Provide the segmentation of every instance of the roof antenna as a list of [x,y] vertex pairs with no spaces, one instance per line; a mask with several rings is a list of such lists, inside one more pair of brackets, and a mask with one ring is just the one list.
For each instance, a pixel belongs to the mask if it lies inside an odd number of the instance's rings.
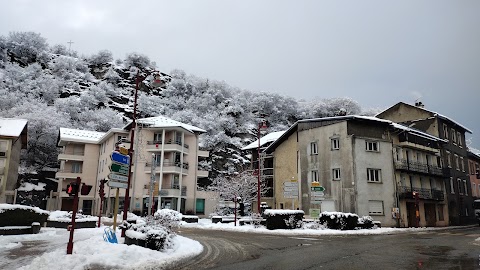
[[420,101],[421,96],[419,99],[418,97],[415,101],[415,106],[420,108],[424,108],[424,104]]

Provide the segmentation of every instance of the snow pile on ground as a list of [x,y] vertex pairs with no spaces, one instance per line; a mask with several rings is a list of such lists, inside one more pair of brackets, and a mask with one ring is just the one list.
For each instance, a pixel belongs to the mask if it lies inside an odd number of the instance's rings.
[[[141,219],[141,217],[130,212],[128,212],[127,215],[127,220],[136,220]],[[105,217],[102,216],[101,219],[102,222],[107,223],[113,223],[114,219],[113,218]],[[117,223],[121,223],[123,220],[123,211],[119,214],[117,214]]]
[[31,211],[35,212],[39,214],[48,214],[51,212],[43,210],[38,207],[34,207],[22,205],[14,204],[0,204],[0,213],[2,213],[9,210],[20,209],[28,210]]
[[[65,222],[71,222],[73,213],[72,212],[62,211],[53,211],[52,213],[51,211],[48,220],[52,221]],[[84,215],[80,213],[77,213],[75,218],[76,222],[77,222],[98,221],[98,217],[88,215]]]
[[182,222],[180,227],[189,228],[195,228],[215,230],[230,231],[254,233],[282,235],[313,235],[311,236],[320,235],[365,235],[388,234],[392,234],[410,232],[415,232],[445,229],[440,227],[432,228],[382,228],[368,229],[346,230],[338,230],[328,229],[323,227],[316,229],[303,228],[297,229],[288,229],[269,230],[262,226],[257,228],[253,225],[245,225],[241,226],[237,223],[236,227],[233,222],[231,223],[212,223],[210,219],[200,219],[198,223],[190,223]]
[[162,267],[199,254],[203,251],[202,245],[196,241],[180,236],[175,237],[171,248],[161,252],[133,245],[128,246],[123,243],[123,238],[120,237],[120,231],[117,231],[117,239],[119,239],[120,244],[113,244],[103,241],[103,235],[105,227],[100,228],[86,229],[75,230],[74,239],[73,254],[67,256],[66,249],[68,240],[69,232],[63,229],[58,229],[42,228],[41,233],[36,235],[0,236],[0,254],[6,249],[13,253],[15,248],[22,248],[22,241],[39,241],[39,247],[44,241],[49,241],[47,252],[35,258],[26,265],[24,261],[7,261],[11,258],[7,259],[0,264],[5,263],[12,269],[35,270],[76,269],[93,269],[105,267],[111,267],[117,269],[150,269],[154,267]]

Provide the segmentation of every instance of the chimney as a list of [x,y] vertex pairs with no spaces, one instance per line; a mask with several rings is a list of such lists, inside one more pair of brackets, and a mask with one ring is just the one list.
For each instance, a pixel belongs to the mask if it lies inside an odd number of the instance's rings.
[[424,108],[424,104],[420,101],[416,101],[415,104],[415,106],[420,108]]

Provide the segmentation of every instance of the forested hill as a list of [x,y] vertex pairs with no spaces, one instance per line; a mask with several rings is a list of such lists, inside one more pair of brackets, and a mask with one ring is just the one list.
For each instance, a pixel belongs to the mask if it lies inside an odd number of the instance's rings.
[[[0,36],[0,111],[0,117],[24,118],[29,120],[28,127],[29,142],[28,149],[22,156],[23,168],[58,167],[56,141],[60,127],[105,131],[114,127],[122,127],[132,114],[135,77],[138,69],[142,72],[149,72],[155,69],[155,63],[150,61],[149,57],[138,53],[130,53],[123,59],[114,59],[110,51],[102,50],[93,55],[81,55],[77,52],[68,50],[65,45],[51,45],[39,34],[31,32],[12,32],[7,36]],[[142,85],[139,97],[139,117],[144,117],[161,115],[206,129],[207,133],[201,136],[201,147],[211,151],[210,163],[213,176],[219,173],[232,173],[249,162],[240,148],[256,139],[256,129],[260,114],[266,115],[269,125],[269,132],[277,131],[286,129],[298,119],[314,117],[332,116],[344,109],[350,114],[357,114],[362,112],[358,103],[348,98],[320,99],[307,102],[299,101],[294,98],[266,92],[254,92],[237,88],[220,81],[215,81],[186,74],[180,70],[174,70],[170,72],[160,72],[165,85],[160,88],[152,88],[148,77]]]

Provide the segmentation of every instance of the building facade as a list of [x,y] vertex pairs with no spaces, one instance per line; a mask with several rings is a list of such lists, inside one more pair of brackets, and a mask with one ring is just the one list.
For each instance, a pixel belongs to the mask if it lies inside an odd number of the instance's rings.
[[[209,153],[198,148],[198,136],[205,131],[196,127],[182,123],[163,117],[152,117],[137,120],[135,135],[130,192],[130,211],[142,215],[147,213],[149,207],[150,187],[153,182],[154,209],[173,209],[185,214],[208,215],[213,210],[215,203],[208,192],[197,191],[197,178],[208,177],[208,171],[198,167],[198,159],[208,157]],[[93,213],[98,214],[100,207],[100,199],[98,195],[98,189],[101,180],[109,180],[111,161],[110,154],[119,147],[130,148],[131,124],[127,124],[123,129],[113,129],[105,133],[74,130],[66,130],[75,134],[71,137],[66,136],[65,129],[61,129],[58,145],[70,154],[83,152],[83,156],[75,155],[74,159],[70,156],[58,155],[61,162],[61,169],[56,176],[63,182],[61,194],[62,199],[60,209],[69,210],[69,196],[64,192],[66,185],[78,176],[82,177],[82,182],[94,185],[91,193],[87,196],[80,196],[79,206],[86,213]],[[116,188],[109,188],[108,183],[105,187],[106,198],[103,207],[103,214],[110,214],[114,212]],[[119,211],[122,211],[125,194],[125,189],[120,189]],[[80,174],[76,172],[80,167]]]
[[443,115],[424,109],[424,105],[418,102],[415,106],[400,102],[378,114],[377,117],[390,120],[397,123],[401,123],[440,138],[448,142],[441,145],[440,153],[443,163],[443,176],[445,184],[448,204],[449,218],[450,225],[460,225],[475,223],[474,215],[472,193],[470,179],[467,172],[467,148],[465,144],[465,132],[472,132],[467,128],[455,121]]
[[468,169],[471,187],[472,193],[472,197],[475,199],[480,199],[480,157],[478,154],[471,152],[473,151],[469,151],[467,152],[468,158]]
[[18,178],[18,170],[20,162],[20,157],[21,149],[27,149],[27,120],[21,119],[0,118],[0,203],[6,203],[13,204],[15,200],[15,190]]
[[[361,216],[366,215],[372,216],[386,226],[394,226],[396,222],[391,215],[391,209],[396,207],[395,191],[394,170],[392,159],[392,145],[389,132],[390,128],[390,121],[359,116],[341,116],[336,117],[302,120],[297,122],[275,142],[266,149],[267,154],[274,154],[275,208],[299,208],[308,214],[310,210],[351,212]],[[292,199],[284,196],[283,186],[292,179],[298,179],[299,191],[297,198]],[[312,183],[319,183],[324,191],[313,196],[311,191]]]

